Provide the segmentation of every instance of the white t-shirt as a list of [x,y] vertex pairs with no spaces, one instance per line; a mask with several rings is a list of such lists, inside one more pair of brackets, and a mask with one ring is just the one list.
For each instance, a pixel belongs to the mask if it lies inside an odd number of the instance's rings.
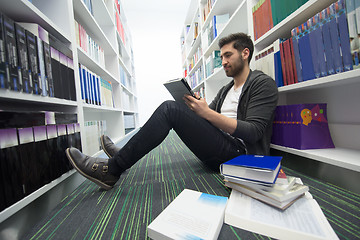
[[[230,118],[237,119],[237,111],[239,100],[243,86],[242,84],[242,86],[235,90],[234,87],[231,88],[227,94],[224,100],[223,104],[221,108],[221,114]],[[236,139],[239,139],[241,141],[246,151],[246,147],[242,139],[238,138]]]
[[221,108],[221,114],[230,118],[237,119],[237,110],[240,96],[243,86],[242,84],[242,86],[238,88],[235,91],[234,87],[231,88],[227,94],[224,100],[223,104]]

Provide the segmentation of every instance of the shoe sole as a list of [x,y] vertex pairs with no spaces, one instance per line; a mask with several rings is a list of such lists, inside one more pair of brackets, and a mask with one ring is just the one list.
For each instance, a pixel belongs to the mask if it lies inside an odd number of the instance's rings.
[[107,152],[105,147],[104,144],[104,138],[103,140],[104,135],[102,135],[100,139],[102,140],[100,141],[101,143],[102,148],[105,154],[110,158],[114,157],[112,156],[111,155],[111,154]]
[[70,162],[77,171],[86,178],[95,183],[102,188],[106,190],[109,190],[114,187],[109,185],[108,185],[102,182],[97,179],[90,176],[85,173],[77,166],[75,162],[72,158],[70,153],[70,149],[68,147],[66,150],[66,154]]

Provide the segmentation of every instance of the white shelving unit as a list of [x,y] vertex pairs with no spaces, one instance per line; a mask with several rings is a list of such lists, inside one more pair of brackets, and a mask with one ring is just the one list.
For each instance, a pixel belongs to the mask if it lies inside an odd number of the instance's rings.
[[[272,148],[282,151],[340,167],[360,172],[360,109],[359,105],[360,99],[360,69],[350,71],[282,87],[279,88],[279,105],[319,102],[327,104],[328,121],[331,134],[336,148],[334,149],[298,150],[275,145],[271,145]],[[202,21],[202,13],[207,0],[192,0],[183,26],[189,25],[193,26],[195,21],[199,21],[199,35],[194,44],[192,29],[187,33],[185,28],[181,35],[185,40],[183,47],[183,69],[187,68],[198,46],[203,46],[202,54],[187,75],[193,74],[200,65],[203,69],[204,80],[197,85],[194,90],[205,87],[205,96],[208,102],[212,100],[220,87],[232,79],[227,78],[222,68],[216,69],[213,74],[205,78],[205,60],[214,50],[218,50],[218,42],[220,38],[234,32],[245,32],[254,39],[252,12],[252,8],[259,0],[242,0],[238,1],[222,0],[216,0],[206,20]],[[317,13],[331,4],[335,0],[310,0],[254,42],[254,56],[259,52],[280,38],[290,37],[290,30],[298,26]],[[207,37],[204,30],[214,15],[219,15],[229,13],[230,19],[223,29],[208,47],[202,44]],[[253,58],[251,68],[255,67]]]
[[[71,113],[77,113],[81,129],[82,147],[84,153],[89,153],[90,149],[86,145],[86,132],[83,124],[88,121],[99,120],[106,120],[107,126],[107,133],[116,143],[129,137],[134,131],[125,131],[124,114],[134,116],[135,123],[130,128],[139,128],[135,76],[132,50],[131,35],[126,23],[126,19],[123,10],[119,15],[124,27],[126,40],[124,45],[117,31],[115,16],[117,9],[113,0],[92,0],[93,16],[82,0],[31,0],[0,0],[0,11],[17,22],[29,22],[38,24],[55,37],[62,51],[73,58],[75,79],[75,84],[77,100],[75,101],[46,97],[0,89],[0,109],[10,110],[57,111]],[[84,103],[81,98],[81,89],[79,69],[79,63],[102,78],[112,83],[114,107],[92,105]],[[91,58],[82,48],[77,45],[74,20],[81,24],[89,35],[105,50],[105,66],[102,66]],[[21,209],[72,175],[76,171],[72,170],[21,200],[0,213],[0,222],[2,222]],[[128,79],[128,85],[121,84],[120,71],[121,65]],[[124,106],[123,98],[125,94],[128,99],[128,106]],[[93,155],[99,155],[103,151],[99,151]]]

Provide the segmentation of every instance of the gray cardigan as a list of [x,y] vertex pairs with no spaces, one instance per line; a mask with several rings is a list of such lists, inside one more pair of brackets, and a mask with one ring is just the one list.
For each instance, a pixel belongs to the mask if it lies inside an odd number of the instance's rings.
[[[251,71],[243,87],[240,97],[237,112],[237,127],[235,131],[232,135],[243,140],[246,146],[247,154],[270,155],[270,143],[272,132],[272,124],[274,116],[274,111],[277,105],[278,97],[278,90],[275,82],[272,78],[260,71],[255,70]],[[232,81],[220,89],[216,96],[209,106],[212,109],[220,113],[221,108],[227,93],[234,84],[233,79]]]

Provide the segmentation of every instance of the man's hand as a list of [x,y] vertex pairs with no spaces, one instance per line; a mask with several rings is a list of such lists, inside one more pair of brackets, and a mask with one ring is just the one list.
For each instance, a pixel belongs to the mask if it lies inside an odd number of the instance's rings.
[[198,98],[194,98],[193,96],[188,95],[184,95],[183,99],[184,99],[186,105],[193,111],[198,115],[206,119],[206,114],[210,112],[211,110],[208,106],[208,105],[205,99],[204,98],[200,98],[198,94],[196,92],[195,95]]
[[[187,106],[198,115],[203,118],[207,120],[215,126],[230,134],[234,133],[235,130],[237,125],[237,120],[225,116],[209,108],[207,103],[204,98],[197,99],[192,96],[186,94],[183,98]],[[197,95],[196,93],[196,97],[200,97]]]

